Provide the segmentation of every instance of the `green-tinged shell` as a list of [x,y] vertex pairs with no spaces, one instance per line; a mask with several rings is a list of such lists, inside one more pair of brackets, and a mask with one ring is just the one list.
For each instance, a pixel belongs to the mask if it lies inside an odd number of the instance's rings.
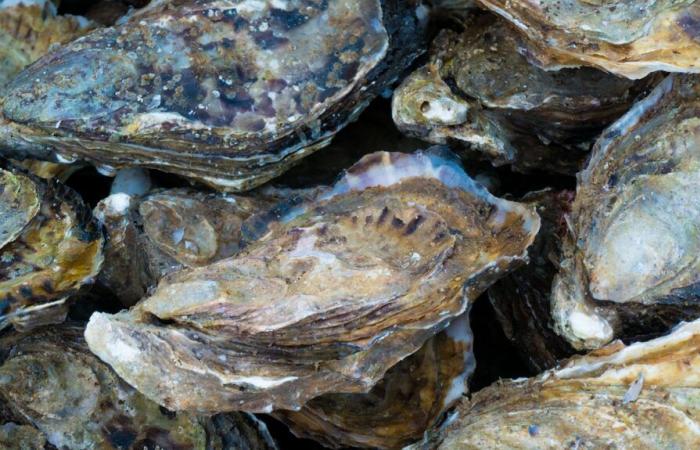
[[445,412],[467,392],[467,382],[475,367],[468,313],[453,321],[447,329],[429,340],[415,353],[391,368],[380,382],[367,394],[327,394],[311,400],[299,411],[277,410],[273,415],[288,424],[293,432],[299,436],[314,439],[330,447],[400,448],[423,437],[424,433],[439,422]]
[[530,248],[528,264],[501,279],[488,290],[488,296],[505,335],[515,348],[519,351],[521,359],[526,362],[533,374],[552,368],[562,359],[570,357],[575,351],[567,341],[556,333],[552,326],[551,301],[551,288],[553,279],[556,275],[561,254],[561,238],[566,232],[566,217],[574,197],[572,191],[561,191],[545,190],[528,194],[519,201],[536,206],[542,221],[542,228],[536,240]]
[[700,85],[694,76],[667,77],[647,98],[638,103],[603,134],[596,144],[588,168],[579,174],[576,198],[573,204],[559,273],[553,285],[552,311],[557,331],[577,348],[595,349],[617,337],[629,339],[665,331],[680,321],[700,317],[700,235],[698,228],[700,217],[697,195],[700,190]]
[[51,53],[23,72],[9,85],[0,105],[0,146],[6,154],[68,160],[84,159],[109,172],[116,167],[140,166],[162,170],[205,182],[222,190],[248,190],[282,173],[301,158],[327,145],[336,132],[355,119],[373,98],[387,88],[422,50],[422,29],[414,1],[393,0],[177,1],[156,1],[113,27],[100,29]]
[[429,62],[406,78],[394,92],[392,112],[395,123],[404,133],[435,143],[452,143],[465,149],[464,157],[483,156],[495,165],[509,164],[521,171],[540,169],[561,173],[573,174],[579,170],[593,141],[603,128],[622,115],[642,92],[661,79],[654,76],[636,82],[608,74],[599,70],[588,68],[547,71],[534,66],[527,60],[528,46],[508,24],[497,16],[473,13],[464,23],[464,32],[443,30],[434,41]]
[[38,440],[42,437],[57,449],[76,450],[87,449],[94,450],[120,449],[140,450],[146,448],[218,450],[222,449],[251,450],[276,448],[265,427],[250,415],[234,413],[207,419],[184,413],[171,412],[147,399],[123,381],[105,364],[89,352],[82,336],[82,328],[71,325],[40,329],[29,335],[12,335],[2,340],[4,362],[0,368],[0,397],[15,415],[24,421],[21,425],[9,423],[0,426],[0,443],[4,436],[24,436],[25,440]]
[[444,450],[529,449],[535,450],[572,448],[583,449],[615,448],[620,449],[687,449],[700,447],[700,320],[680,326],[667,336],[626,346],[618,342],[586,356],[574,358],[560,369],[549,371],[535,378],[499,382],[473,395],[471,401],[465,400],[458,410],[458,417],[447,429],[439,448]]
[[250,217],[256,214],[262,214],[283,198],[312,193],[267,189],[246,195],[222,194],[179,188],[154,190],[143,197],[133,196],[123,193],[115,193],[102,200],[95,209],[95,215],[106,229],[105,264],[97,280],[115,293],[125,305],[130,306],[136,303],[167,274],[185,268],[200,267],[236,254],[245,243],[243,224]]
[[469,302],[501,276],[521,263],[539,228],[539,217],[528,207],[496,198],[469,178],[451,155],[435,151],[410,154],[380,152],[365,156],[331,188],[275,219],[263,236],[235,256],[206,266],[174,273],[163,279],[154,293],[126,313],[92,315],[85,334],[92,351],[109,364],[130,384],[169,409],[200,411],[298,409],[310,399],[326,393],[367,393],[391,367],[411,354],[468,308]]
[[654,71],[700,73],[700,7],[695,0],[633,0],[627,1],[589,0],[475,0],[479,4],[502,16],[531,41],[532,47],[528,56],[540,66],[553,70],[563,67],[591,66],[633,79],[640,79]]
[[81,286],[92,281],[99,271],[103,260],[102,252],[103,238],[89,211],[75,192],[56,181],[46,181],[7,165],[8,169],[0,169],[0,181],[3,189],[0,195],[0,232],[5,243],[0,249],[0,329],[12,325],[19,329],[28,329],[42,324],[63,322],[67,309],[66,298],[77,291]]
[[53,46],[70,42],[94,28],[95,24],[81,17],[57,14],[57,7],[52,0],[1,0],[0,5],[0,91],[9,82],[24,68],[48,52]]

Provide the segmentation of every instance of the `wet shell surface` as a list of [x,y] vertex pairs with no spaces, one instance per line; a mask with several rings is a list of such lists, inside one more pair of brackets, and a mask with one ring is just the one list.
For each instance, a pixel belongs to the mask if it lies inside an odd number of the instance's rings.
[[52,0],[0,0],[0,93],[6,84],[14,78],[22,69],[48,52],[53,46],[67,43],[88,32],[97,25],[83,17],[67,15],[57,16],[57,6]]
[[46,323],[55,323],[63,321],[67,310],[66,298],[77,291],[81,286],[92,281],[99,271],[103,260],[103,237],[86,206],[75,192],[56,181],[45,181],[6,164],[7,169],[0,169],[0,263],[0,329],[12,325],[19,329],[27,329]]
[[651,0],[615,2],[598,0],[478,0],[479,4],[499,14],[508,20],[534,44],[530,56],[532,60],[549,69],[586,65],[596,67],[628,78],[639,79],[654,71],[699,73],[700,69],[700,7],[695,0]]
[[414,3],[395,0],[307,1],[210,0],[206,1],[155,1],[118,26],[100,29],[48,55],[13,79],[0,103],[0,146],[5,153],[26,157],[57,158],[62,161],[87,160],[108,173],[121,166],[142,166],[190,177],[224,190],[244,191],[279,175],[301,158],[328,144],[335,133],[358,115],[377,94],[387,88],[420,52],[421,26]]
[[364,157],[331,188],[310,201],[292,209],[269,226],[267,233],[238,255],[204,267],[178,272],[164,278],[153,294],[128,311],[114,315],[94,313],[85,332],[89,348],[139,391],[170,409],[206,412],[231,410],[264,411],[301,408],[309,399],[328,393],[361,393],[370,391],[391,367],[416,351],[468,308],[469,303],[497,279],[520,264],[539,229],[539,216],[526,206],[495,198],[466,175],[453,156],[440,149],[412,154],[378,152]]
[[88,449],[125,449],[141,450],[145,448],[219,450],[259,449],[263,450],[276,448],[264,425],[252,416],[242,413],[233,413],[206,419],[187,413],[169,411],[146,398],[123,381],[105,364],[89,352],[82,336],[82,328],[71,324],[36,330],[32,335],[13,335],[2,339],[3,363],[0,367],[0,399],[20,423],[8,422],[0,426],[0,441],[14,439],[27,443],[28,447],[16,446],[3,448],[40,449],[34,443],[46,441],[55,448],[75,450]]
[[459,417],[448,428],[440,448],[445,450],[514,448],[521,449],[603,448],[654,449],[698,448],[700,441],[699,423],[700,385],[700,320],[677,327],[670,335],[646,342],[639,342],[625,347],[620,341],[583,357],[574,358],[561,369],[548,371],[535,378],[500,382],[475,394],[469,402],[465,400],[458,410]]
[[572,206],[570,229],[565,240],[560,272],[553,284],[552,311],[556,328],[577,349],[595,349],[617,337],[630,338],[665,331],[680,321],[700,317],[698,286],[700,279],[700,237],[697,226],[700,215],[697,198],[700,187],[700,155],[698,141],[700,134],[700,117],[697,112],[700,99],[700,85],[694,76],[671,76],[607,130],[596,144],[588,168],[579,174],[576,198]]
[[488,296],[506,337],[519,352],[521,357],[527,364],[532,373],[538,373],[554,367],[560,360],[570,357],[575,351],[566,340],[557,334],[552,326],[551,302],[550,298],[552,281],[556,274],[561,256],[561,238],[566,232],[566,216],[569,212],[574,196],[574,192],[566,191],[545,190],[528,194],[519,201],[523,203],[534,205],[542,221],[542,226],[537,238],[529,250],[529,260],[527,265],[502,278],[488,290]]
[[312,399],[299,411],[276,410],[273,415],[287,423],[295,434],[314,439],[330,447],[336,448],[347,447],[400,448],[422,438],[424,434],[439,422],[445,412],[467,392],[467,383],[475,367],[472,345],[473,339],[469,323],[468,312],[453,321],[447,329],[429,340],[415,353],[391,368],[380,382],[367,394],[329,394]]
[[660,80],[660,76],[652,76],[638,82],[620,78],[592,68],[570,69],[547,71],[533,65],[527,60],[528,47],[506,21],[490,14],[473,13],[463,22],[464,32],[443,30],[433,42],[430,61],[403,81],[393,95],[392,114],[397,127],[405,133],[433,143],[449,143],[465,148],[464,158],[484,157],[496,165],[512,164],[519,171],[541,170],[572,174],[580,169],[593,141],[603,128],[622,115],[642,92]]

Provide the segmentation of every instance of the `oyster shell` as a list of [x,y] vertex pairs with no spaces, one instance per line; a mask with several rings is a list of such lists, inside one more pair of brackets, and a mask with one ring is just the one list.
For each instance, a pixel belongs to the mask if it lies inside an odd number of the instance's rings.
[[190,177],[224,190],[247,190],[275,177],[303,157],[328,144],[335,133],[353,119],[420,54],[421,33],[414,2],[394,0],[266,1],[156,1],[115,27],[101,29],[46,56],[14,79],[0,103],[0,145],[5,153],[42,158],[84,159],[108,171],[124,166],[143,166]]
[[129,449],[140,450],[144,448],[231,449],[272,449],[276,448],[264,425],[251,415],[234,413],[207,419],[184,413],[171,412],[150,401],[117,377],[111,369],[90,353],[82,337],[82,328],[70,324],[57,327],[40,329],[31,335],[16,335],[3,339],[2,346],[6,358],[0,369],[0,395],[15,414],[25,420],[27,425],[7,424],[0,426],[0,436],[23,435],[28,439],[39,440],[36,431],[52,445],[60,449]]
[[0,2],[0,90],[25,67],[49,51],[52,46],[68,42],[88,32],[95,27],[94,23],[82,17],[67,15],[57,16],[57,7],[52,0],[5,0]]
[[273,415],[288,424],[296,435],[311,438],[331,447],[347,447],[400,448],[423,437],[424,433],[437,423],[447,409],[453,406],[467,390],[467,383],[475,367],[468,312],[451,322],[449,327],[426,342],[421,349],[389,370],[381,381],[367,394],[327,394],[311,400],[299,411],[275,411]]
[[489,14],[472,14],[465,22],[463,33],[444,29],[434,41],[430,60],[404,80],[393,94],[392,115],[398,128],[407,134],[437,144],[452,143],[465,148],[463,157],[482,156],[496,165],[512,164],[519,171],[543,169],[559,173],[573,174],[579,170],[593,141],[603,129],[626,111],[638,95],[661,79],[656,75],[637,82],[614,76],[592,68],[546,71],[531,64],[524,55],[530,52],[520,37],[504,20]]
[[101,201],[95,208],[95,215],[105,228],[108,237],[105,249],[106,263],[98,278],[100,282],[114,292],[124,305],[131,306],[145,296],[146,292],[167,274],[185,268],[200,267],[236,254],[244,243],[243,222],[253,215],[268,210],[288,193],[279,190],[267,189],[249,196],[211,193],[184,188],[154,190],[142,198],[121,192],[113,194]]
[[472,181],[450,155],[437,151],[408,154],[379,152],[364,157],[329,190],[287,213],[269,227],[269,232],[236,256],[201,268],[178,272],[163,279],[153,294],[128,311],[113,315],[97,313],[92,316],[84,334],[92,351],[114,368],[119,375],[150,398],[171,409],[203,411],[297,409],[312,398],[327,393],[357,393],[369,391],[391,367],[415,351],[467,309],[469,302],[499,277],[521,263],[540,226],[537,214],[523,205],[495,198]]
[[698,448],[700,444],[699,422],[700,412],[700,320],[677,327],[670,335],[626,347],[619,342],[584,357],[574,358],[561,369],[549,371],[536,378],[515,380],[497,383],[473,395],[472,400],[464,402],[459,409],[459,418],[448,428],[440,449],[491,449],[514,448],[523,449],[602,448],[653,449]]
[[0,169],[0,287],[0,329],[12,325],[19,329],[27,329],[43,324],[63,321],[66,313],[66,298],[84,284],[92,281],[99,271],[103,259],[102,252],[103,238],[85,205],[75,192],[56,181],[47,182],[8,165],[6,169]]
[[522,33],[527,36],[533,45],[529,57],[543,67],[551,69],[584,65],[593,66],[632,79],[639,79],[655,71],[699,73],[700,69],[698,62],[700,55],[700,6],[693,0],[652,0],[617,2],[594,0],[475,0],[481,5],[499,14],[508,20]]
[[575,347],[581,349],[597,348],[617,337],[630,338],[664,331],[680,321],[700,317],[698,290],[700,279],[700,262],[697,257],[700,241],[697,224],[700,219],[697,196],[700,191],[700,155],[698,141],[700,134],[700,117],[696,111],[700,102],[700,85],[695,76],[670,76],[607,130],[595,145],[589,165],[578,177],[577,194],[572,209],[569,232],[565,239],[560,272],[553,283],[552,310],[557,331]]
[[535,205],[542,220],[542,229],[529,251],[529,261],[527,265],[504,277],[488,289],[488,296],[493,308],[507,338],[518,349],[522,359],[526,361],[532,373],[539,373],[556,365],[559,360],[570,357],[575,351],[567,342],[552,329],[551,301],[550,294],[553,279],[557,272],[560,255],[560,239],[566,231],[565,216],[569,211],[573,197],[573,192],[546,190],[529,194],[519,200],[524,203]]

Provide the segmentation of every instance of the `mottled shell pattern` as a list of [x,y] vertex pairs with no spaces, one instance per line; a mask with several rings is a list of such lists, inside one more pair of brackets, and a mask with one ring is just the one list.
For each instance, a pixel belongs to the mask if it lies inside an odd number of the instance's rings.
[[63,161],[86,160],[109,172],[121,166],[145,166],[197,179],[223,190],[247,190],[275,177],[301,158],[328,144],[335,133],[357,115],[420,54],[421,25],[413,2],[394,0],[266,1],[250,0],[164,1],[155,1],[119,25],[98,30],[51,53],[14,78],[0,104],[0,147],[7,153],[25,157],[58,158]]

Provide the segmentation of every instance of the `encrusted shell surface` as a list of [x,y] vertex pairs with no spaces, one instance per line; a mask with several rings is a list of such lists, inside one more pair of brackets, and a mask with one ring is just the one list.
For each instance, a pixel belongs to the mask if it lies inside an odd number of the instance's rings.
[[193,178],[225,190],[247,190],[280,174],[299,159],[328,144],[335,133],[354,118],[420,54],[421,25],[413,2],[401,0],[259,1],[255,0],[156,1],[116,27],[100,29],[46,56],[19,75],[9,86],[0,106],[0,144],[5,153],[48,158],[56,154],[67,160],[84,159],[106,169],[124,166],[145,166]]
[[74,325],[62,325],[37,330],[30,335],[12,335],[1,340],[4,363],[0,367],[0,397],[8,409],[22,424],[10,422],[0,427],[0,437],[5,433],[21,434],[27,439],[38,440],[37,433],[57,449],[127,449],[140,450],[145,448],[214,450],[269,449],[276,448],[264,425],[248,414],[234,413],[207,418],[198,417],[189,413],[177,413],[169,411],[146,398],[123,381],[105,364],[89,352],[82,336],[82,328]]
[[25,67],[49,51],[52,46],[66,43],[88,32],[95,27],[94,23],[82,17],[67,15],[57,16],[57,6],[52,0],[1,0],[0,5],[0,90]]
[[529,250],[529,260],[527,265],[502,278],[487,291],[489,299],[506,336],[518,351],[533,373],[539,373],[556,365],[559,360],[570,357],[575,351],[567,341],[556,333],[552,326],[551,303],[550,297],[552,282],[557,272],[560,255],[561,237],[566,233],[566,215],[569,211],[574,196],[572,191],[561,191],[546,190],[528,194],[520,200],[522,203],[534,205],[542,220],[542,228],[536,240]]
[[332,187],[311,201],[289,211],[260,239],[235,256],[204,267],[178,272],[163,279],[151,297],[146,298],[129,311],[113,315],[94,313],[85,332],[91,350],[114,368],[119,375],[150,398],[174,410],[223,411],[227,410],[270,411],[275,408],[297,409],[312,398],[327,393],[368,392],[390,368],[414,352],[466,310],[471,301],[498,278],[521,263],[539,228],[539,216],[525,206],[496,198],[470,179],[449,154],[438,151],[410,154],[380,152],[364,157]]
[[475,367],[472,344],[473,339],[469,323],[468,312],[453,321],[448,328],[426,342],[421,349],[389,370],[381,381],[368,394],[327,394],[311,400],[299,411],[277,411],[272,414],[287,423],[295,434],[313,439],[333,448],[347,447],[400,448],[422,438],[425,432],[438,423],[445,412],[467,392],[467,383]]
[[628,78],[639,79],[655,71],[699,73],[700,69],[700,7],[695,0],[651,0],[616,2],[592,0],[476,0],[479,4],[499,14],[508,20],[534,44],[529,56],[541,66],[551,69],[584,65],[593,66]]
[[623,114],[638,95],[661,78],[653,76],[638,82],[620,78],[592,68],[546,71],[531,64],[526,57],[530,49],[506,21],[490,14],[474,14],[464,21],[464,32],[443,30],[432,44],[432,54],[428,63],[406,78],[393,95],[392,115],[396,124],[404,133],[435,143],[452,143],[477,152],[497,165],[510,164],[520,171],[539,169],[572,174],[579,170],[592,142],[602,129]]
[[619,342],[584,357],[574,358],[561,369],[549,371],[536,378],[500,382],[477,393],[459,407],[459,418],[449,427],[440,448],[446,450],[515,448],[519,449],[606,448],[637,449],[687,449],[700,447],[700,320],[677,327],[670,335],[647,342],[640,342],[626,347]]
[[698,221],[700,217],[697,196],[700,191],[700,117],[697,112],[700,101],[700,85],[694,76],[669,76],[646,98],[638,103],[604,133],[596,144],[588,168],[579,174],[576,199],[573,203],[569,231],[564,242],[564,253],[559,274],[553,283],[552,310],[557,331],[578,348],[596,348],[618,337],[628,338],[666,330],[679,321],[700,316],[699,289],[700,273]]
[[0,194],[0,233],[2,237],[0,249],[0,329],[14,324],[15,328],[28,329],[42,324],[62,322],[67,311],[66,298],[77,291],[83,284],[91,282],[99,271],[103,260],[102,250],[103,238],[89,211],[75,192],[56,181],[46,181],[8,165],[6,169],[0,169],[0,182],[3,188]]
[[113,291],[125,305],[130,306],[136,303],[166,274],[185,268],[202,266],[235,255],[245,243],[243,223],[254,214],[261,214],[286,196],[307,195],[300,191],[287,191],[268,188],[249,195],[220,194],[183,188],[154,190],[144,197],[132,196],[125,193],[114,193],[103,200],[95,207],[95,216],[105,227],[107,238],[105,249],[105,264],[97,280]]

